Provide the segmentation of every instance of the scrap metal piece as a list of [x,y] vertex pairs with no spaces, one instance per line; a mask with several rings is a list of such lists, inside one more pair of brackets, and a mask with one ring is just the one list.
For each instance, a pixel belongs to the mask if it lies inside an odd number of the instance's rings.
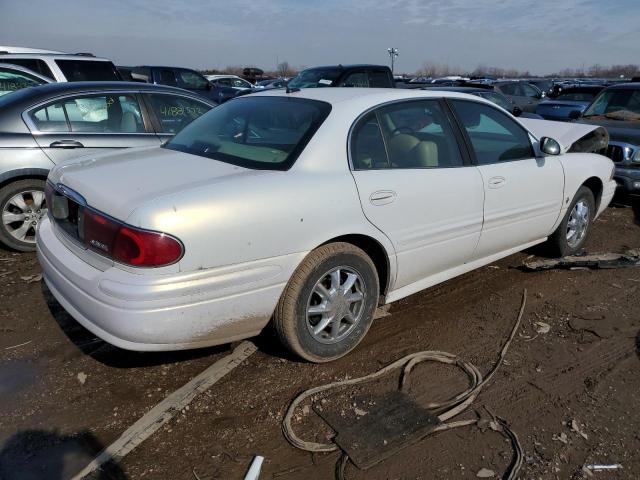
[[369,397],[355,404],[365,403],[369,405],[363,415],[357,407],[344,409],[340,402],[330,397],[323,403],[314,403],[314,409],[337,434],[334,441],[359,469],[367,469],[392,456],[401,450],[421,440],[441,424],[437,416],[420,406],[404,392],[395,390],[379,396]]
[[585,255],[576,255],[553,259],[542,259],[523,263],[524,270],[535,271],[554,269],[598,269],[621,268],[640,266],[640,249],[633,249],[623,253],[608,253]]

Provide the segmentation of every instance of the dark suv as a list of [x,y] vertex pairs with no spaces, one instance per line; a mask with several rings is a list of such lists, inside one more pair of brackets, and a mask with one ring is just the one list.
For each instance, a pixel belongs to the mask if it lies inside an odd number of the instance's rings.
[[156,66],[140,66],[131,68],[131,76],[134,81],[177,87],[188,90],[194,93],[207,98],[219,104],[238,95],[239,91],[230,87],[214,86],[201,74],[195,70],[178,67]]
[[640,83],[627,83],[609,87],[601,91],[581,116],[577,111],[573,116],[578,117],[577,122],[599,125],[607,128],[610,138],[609,145],[603,153],[613,160],[616,166],[615,179],[624,193],[640,195]]
[[377,65],[344,65],[317,67],[305,69],[287,83],[289,88],[345,87],[395,88],[395,83],[391,71],[389,67]]

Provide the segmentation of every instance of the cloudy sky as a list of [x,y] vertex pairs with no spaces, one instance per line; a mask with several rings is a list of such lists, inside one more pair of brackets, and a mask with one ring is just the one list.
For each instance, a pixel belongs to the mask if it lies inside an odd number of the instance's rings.
[[167,64],[198,68],[255,65],[268,70],[284,59],[294,66],[361,62],[384,63],[388,62],[387,47],[394,46],[400,50],[396,72],[415,72],[427,61],[471,70],[480,64],[509,68],[528,69],[534,73],[545,74],[562,69],[601,64],[640,63],[640,0],[630,0],[382,0],[66,0],[57,3],[50,0],[1,1],[0,45],[29,46],[76,52],[87,51],[110,58],[120,65]]

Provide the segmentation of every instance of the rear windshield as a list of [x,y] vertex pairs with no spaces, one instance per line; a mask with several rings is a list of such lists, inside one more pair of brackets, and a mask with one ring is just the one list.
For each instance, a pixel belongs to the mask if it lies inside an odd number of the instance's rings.
[[331,110],[330,104],[319,101],[287,97],[246,97],[233,100],[213,109],[186,127],[164,146],[166,148],[206,157],[247,168],[257,169],[286,170],[293,164],[308,142],[323,122]]
[[63,73],[68,81],[72,82],[79,81],[116,81],[121,80],[120,76],[112,62],[104,61],[98,61],[74,59],[67,59],[63,60],[54,60]]
[[328,68],[322,69],[318,68],[316,69],[309,69],[301,72],[289,82],[288,86],[291,88],[306,88],[329,87],[333,86],[334,82],[340,77],[342,70],[335,68]]

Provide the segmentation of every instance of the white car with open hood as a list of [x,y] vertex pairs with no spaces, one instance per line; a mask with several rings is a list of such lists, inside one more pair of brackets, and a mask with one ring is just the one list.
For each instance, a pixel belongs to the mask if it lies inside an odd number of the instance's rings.
[[600,128],[528,120],[527,126],[490,102],[467,94],[405,90],[340,88],[252,94],[217,107],[188,126],[162,147],[134,149],[58,166],[51,171],[47,185],[48,218],[39,227],[37,245],[46,283],[59,302],[75,319],[102,339],[123,348],[142,351],[184,349],[224,343],[256,335],[271,321],[284,345],[306,360],[321,362],[338,358],[354,348],[369,329],[377,306],[394,301],[546,240],[561,255],[581,249],[594,219],[607,207],[614,193],[613,164],[608,158],[591,152],[606,146],[607,136]]

